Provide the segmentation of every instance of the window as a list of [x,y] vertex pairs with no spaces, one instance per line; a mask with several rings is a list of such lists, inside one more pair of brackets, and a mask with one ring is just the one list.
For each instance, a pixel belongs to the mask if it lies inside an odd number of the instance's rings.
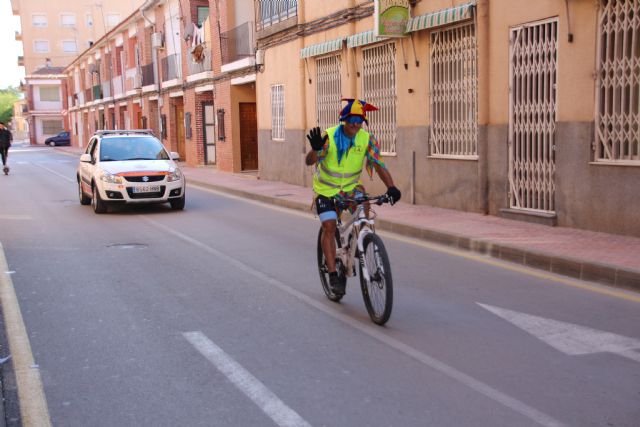
[[42,130],[44,135],[56,135],[64,130],[63,128],[63,124],[62,120],[42,120]]
[[76,15],[71,13],[62,13],[60,16],[61,27],[75,27],[76,23]]
[[106,15],[107,28],[108,27],[115,27],[120,21],[120,14],[117,14],[111,13]]
[[324,130],[336,124],[338,113],[341,109],[341,55],[334,55],[316,59],[316,97],[317,123],[323,131]]
[[62,41],[62,47],[64,52],[67,53],[73,53],[77,52],[77,45],[75,40],[65,40],[67,41]]
[[640,3],[636,0],[625,0],[609,1],[601,0],[599,13],[596,100],[595,137],[595,161],[616,162],[625,162],[640,165],[640,74],[638,66],[640,58]]
[[205,20],[206,20],[209,15],[209,7],[197,7],[197,26],[201,26],[204,21]]
[[32,17],[32,26],[35,27],[46,27],[47,25],[47,18],[45,14],[33,14]]
[[88,27],[93,27],[94,22],[93,21],[93,16],[91,13],[87,13],[86,16],[86,20],[85,20],[87,28]]
[[271,117],[272,115],[271,124],[272,129],[271,132],[271,136],[273,140],[285,140],[285,128],[284,105],[284,85],[273,85],[271,88]]
[[40,101],[45,101],[56,102],[60,101],[60,93],[59,86],[43,86],[39,88],[40,96]]
[[257,14],[258,18],[258,22],[257,29],[260,30],[264,28],[275,24],[297,15],[297,0],[281,0],[277,1],[269,0],[257,0],[258,12]]
[[389,43],[369,48],[363,49],[363,76],[362,80],[363,88],[363,99],[380,109],[377,111],[373,111],[368,114],[369,130],[379,141],[382,154],[395,154],[396,128],[396,96],[395,73],[395,43]]
[[477,64],[475,28],[474,23],[462,26],[431,32],[430,112],[431,116],[430,155],[436,157],[477,158]]
[[34,43],[34,51],[37,53],[45,53],[49,52],[49,41],[47,40],[35,40]]

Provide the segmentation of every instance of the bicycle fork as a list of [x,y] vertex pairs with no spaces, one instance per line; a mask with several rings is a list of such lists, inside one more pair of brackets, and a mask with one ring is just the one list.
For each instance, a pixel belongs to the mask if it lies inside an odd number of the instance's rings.
[[359,232],[357,245],[359,254],[359,258],[361,269],[361,273],[366,282],[370,282],[371,280],[368,269],[366,263],[366,255],[364,251],[363,242],[366,235],[373,232],[367,227],[363,227]]

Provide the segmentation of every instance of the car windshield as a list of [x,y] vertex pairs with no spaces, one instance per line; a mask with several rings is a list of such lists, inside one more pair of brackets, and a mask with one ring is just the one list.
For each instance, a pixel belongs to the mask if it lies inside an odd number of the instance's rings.
[[115,137],[103,138],[100,145],[100,161],[116,161],[139,160],[169,160],[169,156],[161,143],[155,138],[150,136],[146,137]]

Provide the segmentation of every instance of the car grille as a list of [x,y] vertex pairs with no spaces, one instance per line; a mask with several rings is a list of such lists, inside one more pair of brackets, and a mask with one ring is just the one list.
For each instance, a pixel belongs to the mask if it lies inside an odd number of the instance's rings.
[[165,192],[165,186],[160,186],[160,191],[158,192],[144,193],[133,193],[133,191],[131,187],[127,187],[127,192],[130,198],[133,199],[159,198],[163,197],[163,196]]
[[[129,182],[156,182],[164,180],[165,176],[166,175],[146,175],[142,176],[124,176],[125,179]],[[145,181],[144,179],[146,176],[147,180]]]

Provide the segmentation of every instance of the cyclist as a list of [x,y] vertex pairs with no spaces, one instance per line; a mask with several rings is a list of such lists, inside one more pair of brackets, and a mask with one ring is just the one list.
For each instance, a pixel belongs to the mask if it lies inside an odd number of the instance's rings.
[[7,129],[4,122],[0,122],[0,155],[2,159],[3,169],[4,173],[8,175],[9,169],[7,165],[8,155],[8,151],[11,146],[11,142],[13,139],[12,133]]
[[335,201],[342,198],[352,198],[365,193],[359,178],[366,158],[366,168],[371,180],[373,168],[387,188],[387,194],[392,205],[401,198],[401,192],[394,184],[391,175],[380,158],[380,146],[375,138],[362,128],[364,122],[368,124],[366,112],[378,110],[378,108],[362,100],[354,99],[342,99],[348,104],[341,110],[339,119],[341,123],[328,129],[322,134],[319,126],[312,129],[307,136],[311,147],[305,158],[306,165],[316,165],[313,181],[314,199],[316,210],[322,225],[321,244],[329,273],[330,285],[334,294],[345,295],[345,284],[338,279],[335,260],[336,254],[336,245],[334,237],[336,232],[338,214]]

